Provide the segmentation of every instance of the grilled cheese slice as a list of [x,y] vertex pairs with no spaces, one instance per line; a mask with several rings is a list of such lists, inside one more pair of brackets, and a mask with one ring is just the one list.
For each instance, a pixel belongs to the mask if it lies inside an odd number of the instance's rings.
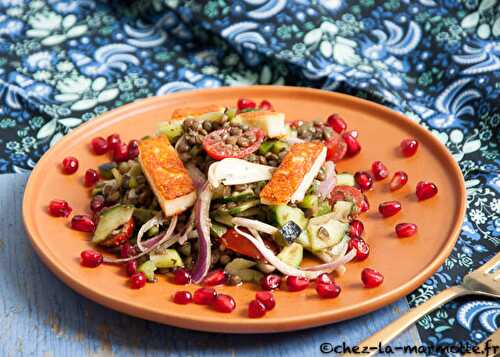
[[179,214],[193,205],[196,199],[196,191],[191,178],[174,148],[170,143],[166,136],[157,136],[141,140],[139,147],[139,160],[143,171],[150,185],[153,190],[164,213],[167,217]]
[[307,142],[293,145],[285,156],[281,164],[274,172],[271,179],[260,193],[260,198],[262,203],[268,205],[283,205],[292,202],[299,202],[303,200],[306,192],[314,180],[325,160],[327,151],[325,146],[319,142]]
[[259,128],[263,130],[267,136],[272,138],[276,137],[287,136],[287,130],[285,124],[285,117],[284,113],[269,111],[250,111],[236,115],[234,121],[245,124],[251,127]]
[[196,117],[201,116],[205,114],[212,113],[224,113],[225,108],[220,106],[214,105],[206,105],[208,106],[192,107],[187,107],[175,109],[171,117],[170,121],[181,121],[189,117]]

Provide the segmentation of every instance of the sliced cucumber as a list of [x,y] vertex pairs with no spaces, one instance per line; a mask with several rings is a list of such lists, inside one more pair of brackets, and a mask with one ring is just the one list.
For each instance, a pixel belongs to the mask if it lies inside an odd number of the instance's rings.
[[325,215],[310,220],[308,227],[308,233],[311,243],[311,249],[314,251],[319,251],[332,246],[338,243],[342,238],[346,232],[349,226],[348,224],[339,221],[335,219],[331,219],[325,222],[321,221],[314,221],[329,215]]
[[160,213],[159,211],[149,209],[141,208],[134,208],[133,216],[138,222],[139,223],[143,223],[147,222],[147,221]]
[[333,211],[337,219],[343,220],[347,220],[352,211],[353,207],[354,209],[354,205],[352,202],[346,201],[337,201],[334,206]]
[[303,200],[303,201],[298,204],[301,207],[305,209],[310,209],[314,211],[315,210],[318,208],[318,203],[319,199],[317,195],[313,194],[309,194],[311,195],[306,195]]
[[298,267],[302,261],[303,257],[303,246],[300,244],[295,242],[288,246],[285,246],[277,256],[278,258],[287,264],[291,266]]
[[266,140],[260,145],[259,150],[259,154],[264,155],[265,155],[270,152],[273,147],[275,143],[275,141],[273,140]]
[[218,210],[211,215],[211,218],[217,222],[231,227],[233,226],[232,219],[233,218],[229,213]]
[[250,200],[256,197],[255,192],[251,189],[249,188],[245,190],[240,192],[234,192],[230,195],[222,198],[221,201],[225,203],[230,202],[238,202]]
[[235,207],[230,209],[228,209],[228,213],[232,215],[236,215],[241,213],[253,207],[260,205],[260,200],[250,200],[252,201],[247,201],[242,203]]
[[158,267],[156,265],[152,260],[148,260],[143,263],[138,267],[137,271],[139,272],[143,272],[149,282],[154,282],[155,278],[155,274],[154,273],[155,271]]
[[341,186],[341,185],[350,186],[355,186],[355,180],[353,175],[346,173],[336,174],[336,185]]
[[321,216],[330,213],[332,210],[330,204],[327,202],[329,201],[321,201],[318,206],[317,213],[316,211],[315,216]]
[[119,205],[105,210],[100,214],[99,218],[99,222],[92,238],[92,242],[98,244],[105,241],[110,234],[115,230],[129,221],[134,211],[134,207],[129,205]]
[[161,134],[166,135],[170,142],[175,141],[175,138],[176,139],[183,134],[183,125],[182,127],[183,121],[181,120],[176,120],[178,121],[173,121],[162,123],[160,125],[158,130],[158,134]]
[[180,267],[184,266],[183,262],[178,252],[174,249],[165,249],[162,254],[154,255],[150,255],[150,261],[154,263],[157,268],[169,268]]
[[227,273],[235,275],[241,270],[250,268],[256,265],[256,262],[241,258],[235,258],[230,262],[226,265],[224,269]]
[[215,223],[212,222],[210,228],[210,232],[217,238],[219,238],[226,233],[227,229],[225,226]]
[[237,275],[240,277],[243,282],[249,282],[260,283],[261,279],[262,279],[263,275],[261,272],[251,269],[243,269],[239,270]]
[[272,219],[281,227],[290,221],[294,221],[297,224],[303,229],[307,226],[307,220],[302,210],[298,208],[292,207],[285,205],[280,205],[276,206],[271,206],[270,210],[272,215]]

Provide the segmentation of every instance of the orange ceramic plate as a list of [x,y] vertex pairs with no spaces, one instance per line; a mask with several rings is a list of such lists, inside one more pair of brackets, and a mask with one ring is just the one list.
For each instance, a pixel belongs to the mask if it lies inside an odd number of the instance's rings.
[[[68,285],[83,295],[101,304],[128,314],[162,323],[196,330],[241,333],[289,331],[326,324],[355,317],[380,308],[404,296],[419,286],[436,271],[450,253],[458,237],[465,210],[465,190],[463,178],[457,165],[444,146],[430,133],[404,116],[377,104],[350,96],[305,88],[270,86],[257,86],[244,88],[225,88],[174,94],[163,97],[151,98],[119,108],[90,121],[65,137],[43,156],[32,173],[25,191],[23,206],[23,215],[26,228],[34,247],[47,266]],[[141,290],[130,289],[122,267],[107,265],[94,269],[80,267],[79,255],[82,250],[90,248],[89,235],[69,229],[67,219],[48,216],[46,209],[48,202],[56,197],[69,201],[76,214],[88,212],[88,190],[82,185],[82,177],[85,170],[107,161],[107,156],[94,156],[87,147],[93,137],[119,133],[126,141],[154,133],[161,121],[169,117],[176,108],[197,105],[234,105],[239,97],[248,97],[254,100],[269,99],[277,110],[285,112],[288,120],[300,120],[324,119],[331,113],[340,113],[347,121],[350,129],[358,129],[362,151],[356,157],[341,161],[337,166],[338,172],[352,172],[369,169],[373,160],[382,160],[391,171],[404,170],[409,174],[409,184],[394,193],[388,190],[388,179],[375,182],[373,191],[367,194],[372,208],[362,218],[365,224],[366,238],[371,246],[371,254],[366,261],[348,264],[347,273],[338,280],[343,290],[339,297],[331,300],[318,298],[313,286],[301,292],[276,291],[275,295],[277,302],[276,308],[261,319],[246,318],[248,304],[254,297],[257,286],[221,287],[217,291],[233,295],[238,305],[232,314],[218,313],[205,306],[192,304],[184,306],[171,303],[171,297],[175,291],[186,288],[169,283],[162,275],[156,284],[149,284]],[[359,278],[363,267],[372,267],[383,273],[385,280],[379,288],[364,289]],[[423,202],[416,201],[415,186],[419,180],[430,180],[438,185],[439,195]],[[394,199],[400,200],[404,209],[395,216],[383,220],[376,210],[380,202]],[[407,136],[420,140],[420,148],[413,158],[403,158],[398,151],[399,141]],[[400,222],[413,222],[418,224],[419,232],[417,236],[400,240],[394,236],[394,226]],[[69,176],[61,174],[59,164],[67,154],[79,158],[80,168],[76,174]],[[187,290],[194,291],[197,286],[188,286]]]

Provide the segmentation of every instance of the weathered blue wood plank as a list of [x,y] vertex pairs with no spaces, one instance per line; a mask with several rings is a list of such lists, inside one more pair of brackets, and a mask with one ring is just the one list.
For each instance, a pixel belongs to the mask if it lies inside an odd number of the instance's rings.
[[[1,175],[0,180],[0,216],[2,220],[0,231],[0,356],[97,356],[108,355],[131,356],[137,355],[152,356],[258,356],[321,356],[319,346],[323,342],[354,344],[393,320],[408,308],[405,299],[369,315],[350,321],[304,331],[269,335],[230,335],[202,333],[170,327],[127,316],[103,307],[76,294],[57,279],[39,260],[25,235],[21,219],[21,203],[26,177],[22,175]],[[394,345],[420,343],[416,330],[410,330],[395,341]]]

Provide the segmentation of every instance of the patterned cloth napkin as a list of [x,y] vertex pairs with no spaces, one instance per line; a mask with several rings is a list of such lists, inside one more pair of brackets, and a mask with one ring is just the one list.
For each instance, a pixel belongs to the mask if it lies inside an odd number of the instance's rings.
[[[500,162],[499,158],[500,88],[500,2],[496,0],[362,0],[349,2],[344,0],[222,0],[200,1],[158,0],[145,1],[43,0],[0,0],[0,172],[23,172],[31,169],[42,154],[72,128],[108,110],[140,98],[196,88],[229,85],[273,84],[302,85],[343,92],[383,103],[403,113],[430,130],[449,148],[464,173],[468,190],[468,209],[460,239],[451,256],[435,275],[407,298],[411,305],[417,305],[446,287],[458,283],[466,273],[482,264],[500,250]],[[420,320],[418,326],[423,342],[433,344],[467,340],[472,343],[482,340],[499,327],[500,303],[492,300],[460,299]]]

